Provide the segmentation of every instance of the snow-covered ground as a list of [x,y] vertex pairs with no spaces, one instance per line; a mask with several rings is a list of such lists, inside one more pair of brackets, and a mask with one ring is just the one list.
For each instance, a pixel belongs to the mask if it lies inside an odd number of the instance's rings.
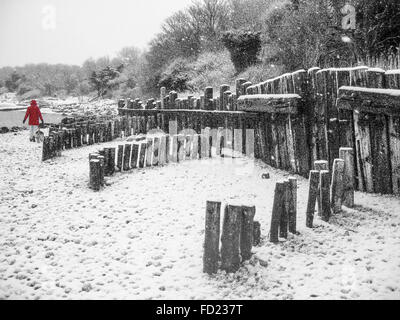
[[[41,163],[41,146],[28,140],[28,131],[0,135],[0,299],[213,299],[400,299],[400,198],[356,193],[356,208],[346,209],[327,223],[315,218],[315,229],[304,228],[308,181],[298,176],[298,226],[299,234],[277,244],[270,244],[267,239],[275,183],[288,175],[259,163],[252,170],[243,163],[220,159],[187,161],[183,163],[116,174],[108,179],[108,186],[98,193],[88,189],[88,154],[99,149],[99,145],[64,151],[62,157]],[[210,277],[202,272],[205,205],[207,200],[221,201],[223,206],[229,204],[256,205],[256,220],[261,222],[263,239],[261,245],[254,249],[254,256],[233,275],[221,272]],[[260,179],[263,172],[271,173],[271,180]]]

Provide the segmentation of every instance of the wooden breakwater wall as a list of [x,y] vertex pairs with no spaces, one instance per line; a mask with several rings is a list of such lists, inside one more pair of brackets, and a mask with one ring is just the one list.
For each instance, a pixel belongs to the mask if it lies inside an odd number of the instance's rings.
[[141,119],[116,116],[103,116],[101,117],[90,117],[64,118],[60,124],[52,124],[49,129],[49,136],[45,137],[43,142],[42,161],[44,161],[61,155],[61,151],[84,146],[112,141],[116,139],[140,133],[144,134],[153,128],[155,128],[155,124],[150,121],[145,125]]
[[[151,112],[165,131],[168,121],[163,121],[172,117],[185,126],[187,122],[195,128],[206,126],[214,127],[222,124],[251,128],[255,129],[255,156],[272,166],[307,176],[316,160],[327,160],[330,168],[335,158],[339,158],[339,148],[344,147],[354,148],[355,175],[354,182],[358,190],[383,193],[400,193],[400,183],[394,177],[400,169],[390,155],[388,161],[379,160],[380,156],[374,157],[362,156],[355,140],[372,154],[376,146],[387,145],[386,154],[398,154],[397,140],[400,134],[397,129],[398,117],[394,116],[393,120],[385,118],[385,128],[393,128],[390,132],[385,129],[386,136],[378,133],[374,128],[379,128],[379,121],[372,121],[371,112],[357,111],[362,116],[355,119],[354,114],[355,107],[351,110],[340,107],[338,103],[340,88],[345,86],[371,88],[400,89],[400,70],[385,71],[380,69],[361,66],[353,68],[326,69],[314,68],[289,73],[254,85],[244,79],[237,79],[235,88],[231,88],[227,85],[222,85],[216,95],[211,87],[207,87],[198,99],[192,96],[182,99],[173,91],[167,94],[162,87],[159,100],[150,99],[143,103],[140,99],[119,102],[119,111],[121,115],[149,116]],[[373,182],[369,188],[363,180],[364,173],[359,168],[375,167],[375,178],[369,180],[377,181],[379,172],[385,174],[381,180],[392,181],[389,187],[384,187],[383,183]],[[366,118],[372,134],[356,136],[357,132],[363,132],[363,122]],[[393,135],[395,141],[384,141]],[[293,98],[293,94],[300,96],[297,100]],[[370,114],[365,118],[363,114]],[[387,107],[394,110],[393,106]]]

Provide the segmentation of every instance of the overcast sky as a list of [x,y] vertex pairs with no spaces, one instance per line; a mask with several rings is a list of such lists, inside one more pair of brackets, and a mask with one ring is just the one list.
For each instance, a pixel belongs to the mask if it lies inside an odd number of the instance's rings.
[[175,12],[188,6],[193,1],[189,0],[0,0],[0,66],[14,66],[40,62],[55,63],[80,64],[89,57],[97,58],[106,55],[112,56],[123,47],[130,46],[145,48],[154,35],[159,32],[162,21]]

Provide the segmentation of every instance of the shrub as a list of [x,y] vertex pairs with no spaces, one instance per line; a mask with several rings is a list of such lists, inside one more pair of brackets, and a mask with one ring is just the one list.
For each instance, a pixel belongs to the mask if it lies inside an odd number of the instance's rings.
[[190,89],[188,85],[188,81],[190,80],[190,68],[189,64],[190,64],[189,60],[182,58],[178,58],[168,65],[162,74],[159,83],[160,88],[163,86],[167,88],[167,91],[174,90],[178,91],[182,91]]
[[261,33],[257,32],[238,30],[233,30],[223,34],[222,41],[231,54],[231,59],[234,65],[237,72],[239,73],[243,71],[250,66],[258,63],[258,55],[261,49]]
[[190,77],[192,77],[188,83],[191,88],[196,91],[203,90],[206,86],[218,87],[222,84],[226,83],[227,84],[231,83],[235,73],[235,69],[229,57],[229,52],[225,50],[220,52],[207,52],[200,55],[197,60],[190,65],[191,73]]

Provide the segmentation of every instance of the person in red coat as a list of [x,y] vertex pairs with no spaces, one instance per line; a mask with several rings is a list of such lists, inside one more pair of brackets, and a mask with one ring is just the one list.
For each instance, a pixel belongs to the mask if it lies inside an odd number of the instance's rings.
[[30,137],[30,141],[35,141],[35,134],[37,131],[39,127],[39,117],[43,125],[44,121],[42,115],[38,106],[36,102],[36,100],[32,100],[30,105],[27,109],[23,122],[24,124],[29,116]]

